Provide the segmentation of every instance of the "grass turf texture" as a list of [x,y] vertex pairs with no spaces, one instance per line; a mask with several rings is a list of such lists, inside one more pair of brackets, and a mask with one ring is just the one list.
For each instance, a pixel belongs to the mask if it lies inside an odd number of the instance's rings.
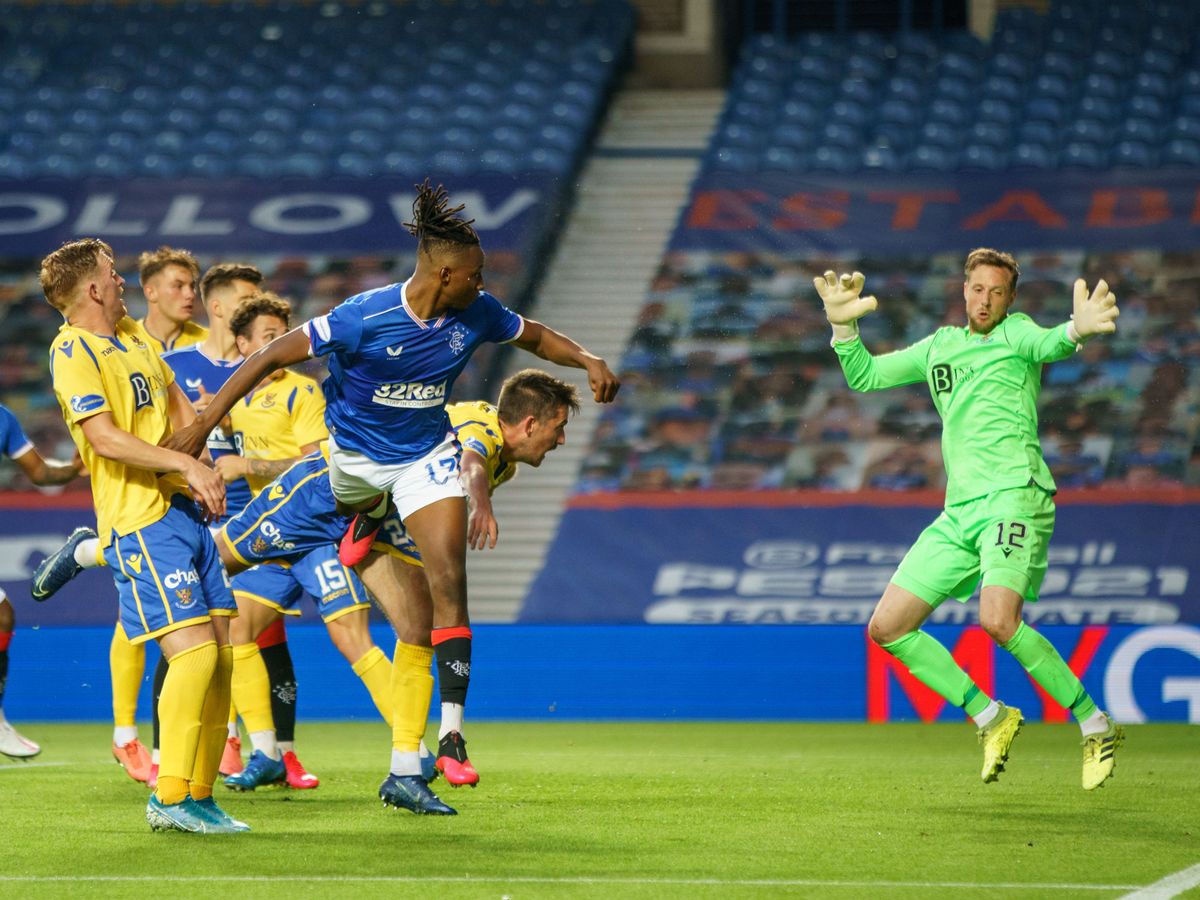
[[45,749],[33,765],[0,760],[0,895],[25,898],[146,896],[211,897],[232,892],[257,898],[411,896],[458,898],[928,897],[1115,897],[1200,862],[1200,771],[1196,728],[1179,725],[1129,727],[1113,781],[1091,794],[1079,788],[1081,751],[1075,726],[1026,725],[998,785],[979,780],[980,754],[969,726],[758,723],[475,723],[469,727],[470,751],[483,779],[478,790],[433,786],[459,813],[458,817],[424,817],[382,808],[376,794],[388,761],[388,736],[382,724],[301,723],[299,756],[323,781],[316,791],[265,790],[239,795],[218,786],[217,801],[255,830],[233,837],[151,833],[144,820],[145,792],[111,761],[107,726],[20,723]]

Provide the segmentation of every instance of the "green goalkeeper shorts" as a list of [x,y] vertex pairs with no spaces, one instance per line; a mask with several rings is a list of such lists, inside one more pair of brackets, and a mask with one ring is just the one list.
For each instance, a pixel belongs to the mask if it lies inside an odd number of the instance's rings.
[[1012,589],[1029,601],[1035,601],[1047,569],[1047,551],[1055,520],[1055,508],[1051,494],[1035,485],[998,491],[973,500],[947,507],[921,534],[899,565],[891,581],[936,607],[949,596],[965,603],[981,579],[984,586],[998,585]]

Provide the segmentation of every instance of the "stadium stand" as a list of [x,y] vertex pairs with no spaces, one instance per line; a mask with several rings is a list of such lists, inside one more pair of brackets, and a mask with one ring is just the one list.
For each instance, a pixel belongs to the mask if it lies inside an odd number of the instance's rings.
[[[535,16],[523,0],[435,2],[232,3],[0,3],[0,185],[19,192],[40,184],[118,187],[140,178],[171,184],[182,177],[236,185],[238,178],[289,185],[333,178],[432,178],[456,185],[473,178],[541,177],[556,188],[527,255],[489,248],[488,288],[519,308],[536,278],[550,223],[570,203],[570,185],[629,58],[634,12],[625,0],[538,3]],[[40,298],[36,261],[0,246],[0,327],[19,338],[0,349],[0,391],[38,445],[70,453],[48,382],[44,352],[61,320]],[[411,267],[412,259],[388,253],[257,254],[232,247],[198,256],[203,266],[234,255],[260,266],[273,290],[294,299],[298,321],[323,312],[350,294],[393,281]],[[132,247],[116,261],[127,281],[126,299],[134,316],[144,315]],[[459,382],[460,396],[478,395],[491,358],[485,353]],[[12,466],[1,466],[0,488],[29,488]]]

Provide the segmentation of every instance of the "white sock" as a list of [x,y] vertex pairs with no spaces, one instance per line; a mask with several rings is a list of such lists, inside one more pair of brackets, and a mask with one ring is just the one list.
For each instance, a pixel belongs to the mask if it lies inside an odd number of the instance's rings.
[[277,744],[280,754],[288,752],[294,752],[294,741],[279,741]]
[[113,734],[113,742],[119,748],[123,747],[137,738],[138,734],[136,726],[115,726]]
[[98,537],[81,541],[76,547],[74,551],[74,559],[79,566],[85,569],[97,568],[100,564],[97,558],[99,543]]
[[227,736],[229,738],[239,738],[240,736],[236,721],[228,723]]
[[157,748],[153,748],[151,755],[151,759],[152,765],[158,765],[160,761],[160,750]]
[[1083,737],[1086,737],[1097,734],[1102,734],[1107,731],[1110,725],[1110,721],[1105,713],[1097,709],[1093,714],[1080,723],[1081,732]]
[[425,759],[433,756],[422,738],[419,745],[419,755],[420,759]]
[[390,773],[394,775],[405,776],[420,775],[421,771],[418,751],[400,751],[393,749],[392,752]]
[[439,730],[439,741],[452,731],[458,731],[461,735],[463,728],[463,719],[464,709],[463,705],[455,703],[441,703],[441,722]]
[[991,700],[988,705],[978,714],[972,717],[977,727],[982,728],[987,727],[996,717],[999,713],[1000,709],[1000,704],[995,700]]
[[264,731],[251,732],[249,736],[254,750],[260,751],[270,759],[277,760],[281,758],[276,739],[276,734],[274,730],[262,730]]

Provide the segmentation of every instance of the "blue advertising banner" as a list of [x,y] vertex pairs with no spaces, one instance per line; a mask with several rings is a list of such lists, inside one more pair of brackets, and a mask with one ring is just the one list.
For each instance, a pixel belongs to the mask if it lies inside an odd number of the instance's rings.
[[1042,248],[1081,247],[1092,249],[1194,249],[1200,242],[1200,181],[1192,169],[1142,171],[1117,170],[1094,173],[1055,170],[1046,172],[857,174],[853,177],[810,174],[743,175],[711,174],[698,179],[672,240],[671,249],[763,252],[856,253],[906,255],[967,250],[980,246],[998,246],[1013,251]]
[[[938,506],[916,506],[910,496],[882,493],[878,496],[829,494],[737,494],[726,503],[705,506],[703,498],[681,499],[678,505],[652,506],[601,495],[578,498],[566,514],[518,618],[521,622],[787,625],[792,624],[865,624],[897,565],[920,531],[938,515]],[[1040,601],[1026,606],[1026,618],[1034,624],[1143,624],[1200,623],[1200,571],[1195,550],[1200,534],[1200,505],[1145,502],[1076,503],[1061,501]],[[976,605],[947,601],[934,613],[933,622],[965,624],[977,621]]]
[[[474,627],[472,678],[467,720],[653,720],[966,721],[959,710],[897,670],[888,654],[870,647],[860,626],[760,627],[483,625]],[[1041,630],[1061,651],[1095,700],[1121,722],[1200,722],[1200,629],[1187,625],[1161,626],[1045,626]],[[111,714],[108,662],[111,628],[18,629],[12,650],[5,712],[30,738],[39,739],[34,722],[49,720],[108,721]],[[288,625],[289,641],[297,675],[299,722],[325,719],[377,721],[382,759],[386,761],[390,738],[365,689],[319,625]],[[1068,722],[1069,713],[1041,695],[1020,666],[976,627],[932,626],[930,632],[946,644],[983,689],[1019,707],[1030,721]],[[149,691],[158,651],[149,649],[138,719],[149,721]],[[379,625],[372,632],[378,646],[389,647],[394,637]],[[964,753],[974,743],[964,723]]]
[[[279,179],[268,181],[253,179],[94,179],[0,182],[0,257],[40,256],[64,242],[82,236],[98,236],[110,242],[117,253],[133,253],[163,243],[186,247],[196,253],[238,252],[243,253],[371,253],[411,246],[412,239],[403,223],[411,220],[414,178],[381,177],[377,178]],[[552,177],[535,175],[499,176],[468,177],[446,186],[454,203],[463,203],[487,250],[520,252],[539,239],[547,217],[558,209],[558,190]]]

